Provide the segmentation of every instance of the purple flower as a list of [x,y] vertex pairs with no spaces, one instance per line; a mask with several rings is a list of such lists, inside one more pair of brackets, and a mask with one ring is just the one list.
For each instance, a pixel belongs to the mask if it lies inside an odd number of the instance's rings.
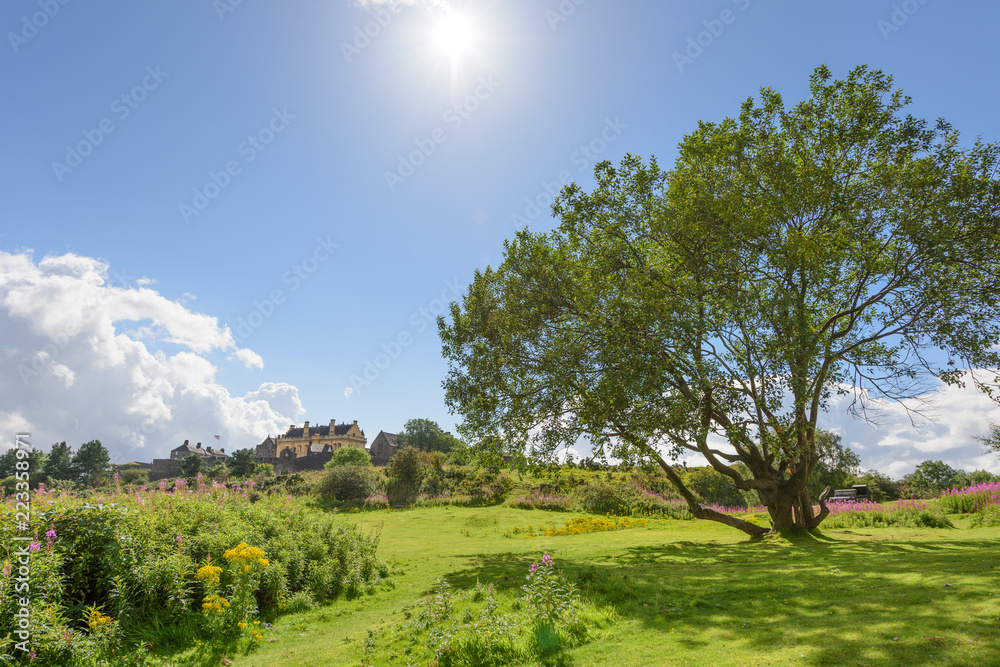
[[543,557],[542,561],[543,565],[547,565],[545,566],[551,565],[552,561],[551,556],[547,554],[546,553]]
[[53,528],[46,532],[46,538],[54,539],[58,536],[56,532]]
[[530,572],[533,573],[538,569],[538,565],[534,563],[533,563],[530,568]]
[[41,547],[41,545],[40,544],[36,542],[32,542],[29,547],[31,552],[34,553],[39,551]]

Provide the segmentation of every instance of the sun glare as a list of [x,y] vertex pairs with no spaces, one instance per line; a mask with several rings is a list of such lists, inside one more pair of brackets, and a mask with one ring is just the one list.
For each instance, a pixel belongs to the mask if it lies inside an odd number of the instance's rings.
[[451,13],[440,18],[434,27],[433,42],[436,49],[454,59],[469,51],[473,47],[475,40],[475,27],[469,19],[457,14]]

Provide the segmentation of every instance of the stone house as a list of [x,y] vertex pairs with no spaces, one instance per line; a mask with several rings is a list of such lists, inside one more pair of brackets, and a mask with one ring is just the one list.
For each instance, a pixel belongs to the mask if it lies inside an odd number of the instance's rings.
[[228,456],[223,449],[215,449],[210,447],[202,448],[201,443],[193,445],[186,439],[183,444],[170,451],[170,459],[154,459],[147,469],[150,471],[150,480],[153,481],[177,474],[184,459],[193,454],[202,457],[207,467],[213,466],[217,463],[226,461]]
[[389,460],[400,448],[396,440],[397,434],[381,431],[373,441],[369,452],[372,458],[373,465],[380,466],[387,465]]

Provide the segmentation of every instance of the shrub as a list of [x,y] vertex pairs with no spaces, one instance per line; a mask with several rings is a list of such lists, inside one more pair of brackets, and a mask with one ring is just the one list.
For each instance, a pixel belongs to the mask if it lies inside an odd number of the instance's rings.
[[637,515],[667,517],[677,519],[693,519],[688,509],[686,501],[676,498],[665,498],[659,494],[640,487],[632,503],[632,514]]
[[995,527],[1000,526],[1000,505],[989,505],[980,511],[974,514],[970,518],[970,525],[974,527]]
[[119,472],[119,479],[122,485],[147,486],[149,482],[149,474],[147,471],[135,469],[126,469]]
[[254,468],[251,477],[259,484],[262,480],[275,477],[273,466],[267,463],[259,463]]
[[703,502],[727,506],[739,506],[745,504],[743,493],[737,488],[733,480],[710,467],[689,468],[683,475],[683,481],[685,485],[700,497]]
[[556,511],[570,511],[572,508],[572,501],[568,496],[557,494],[545,494],[535,491],[529,493],[510,500],[510,506],[515,508],[531,510],[536,509]]
[[339,501],[348,501],[363,500],[375,492],[375,484],[370,467],[366,467],[350,465],[344,465],[328,470],[318,485],[318,491],[320,495],[332,498]]
[[361,447],[341,447],[333,451],[331,458],[324,466],[327,469],[331,469],[341,466],[350,465],[366,467],[371,467],[371,456]]
[[[85,504],[72,497],[37,494],[33,500],[32,528],[39,536],[30,569],[32,648],[39,654],[33,664],[46,665],[94,664],[146,664],[134,655],[143,643],[170,644],[172,639],[187,646],[193,637],[216,642],[216,635],[204,634],[199,620],[205,596],[219,595],[242,611],[243,639],[253,638],[253,609],[273,618],[281,601],[301,592],[320,601],[370,590],[388,574],[388,567],[376,557],[378,536],[366,534],[328,514],[271,495],[252,505],[243,493],[221,487],[189,492],[179,485],[179,491],[115,494],[116,503]],[[0,638],[14,631],[10,590],[0,585]],[[242,553],[239,573],[232,569],[218,580],[196,577],[199,567],[237,562]],[[0,505],[0,541],[9,542],[15,526],[12,506]],[[102,658],[117,650],[111,663]],[[239,546],[243,542],[260,550]]]
[[585,511],[597,514],[627,515],[631,513],[633,503],[637,494],[636,490],[632,487],[611,484],[596,479],[577,490],[580,507]]
[[395,453],[390,459],[387,470],[390,482],[390,487],[394,494],[409,494],[417,489],[423,476],[423,469],[420,459],[420,451],[413,447],[404,447]]
[[867,485],[871,494],[873,500],[878,503],[897,500],[901,497],[900,483],[893,481],[885,475],[876,471],[866,471],[865,473],[854,480],[854,483]]
[[955,527],[939,508],[930,506],[926,501],[898,501],[892,505],[887,506],[868,501],[839,501],[827,503],[832,513],[821,525],[826,528],[895,527],[907,527],[950,528]]
[[983,483],[960,489],[950,489],[942,495],[939,502],[943,510],[948,513],[978,513],[984,511],[987,507],[1000,505],[1000,481],[991,483]]

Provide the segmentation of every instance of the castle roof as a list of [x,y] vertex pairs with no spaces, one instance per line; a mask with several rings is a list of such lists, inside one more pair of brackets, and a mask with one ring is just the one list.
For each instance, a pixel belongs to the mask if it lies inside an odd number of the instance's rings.
[[[309,433],[310,437],[330,437],[330,425],[318,425],[309,427]],[[281,437],[286,438],[304,438],[304,428],[300,427],[291,429]],[[334,436],[341,436],[347,434],[353,424],[339,424],[334,427]],[[360,435],[365,436],[362,430]]]

